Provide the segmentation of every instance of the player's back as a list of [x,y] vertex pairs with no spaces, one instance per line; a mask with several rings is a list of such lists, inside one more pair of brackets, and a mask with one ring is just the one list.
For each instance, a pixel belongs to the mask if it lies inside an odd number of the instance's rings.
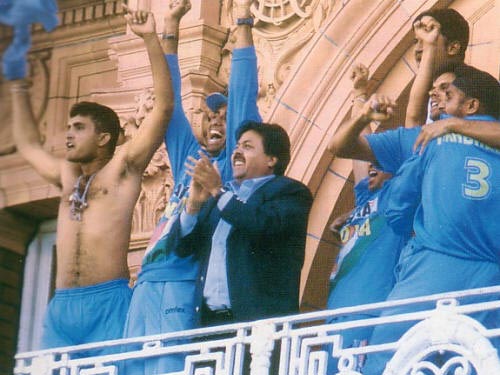
[[422,203],[416,214],[414,226],[417,239],[426,247],[455,256],[470,259],[498,262],[500,257],[500,245],[496,239],[500,231],[500,222],[497,217],[500,206],[500,150],[493,149],[473,139],[452,133],[444,135],[430,144],[422,156],[423,169],[422,186]]

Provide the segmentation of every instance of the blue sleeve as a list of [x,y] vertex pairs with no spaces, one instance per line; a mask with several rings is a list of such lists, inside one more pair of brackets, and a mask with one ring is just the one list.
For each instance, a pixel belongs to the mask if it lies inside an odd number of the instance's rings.
[[185,209],[181,211],[180,218],[180,229],[181,237],[184,237],[190,234],[193,230],[197,222],[198,216],[198,214],[188,214]]
[[414,155],[404,163],[393,178],[385,183],[390,185],[384,196],[386,200],[386,207],[384,213],[385,218],[396,234],[403,234],[410,233],[413,227],[413,220],[417,209],[421,202],[423,171],[423,156],[418,155]]
[[[236,140],[236,132],[244,120],[262,121],[257,105],[258,86],[257,63],[255,48],[252,46],[250,47],[235,49],[232,54],[231,67],[228,94],[228,104],[226,122],[226,148],[224,154],[228,156],[219,162],[219,166],[222,174],[223,181],[228,181],[232,179],[232,173],[230,161],[230,156],[235,148]],[[221,164],[226,164],[223,168]]]
[[421,129],[418,127],[407,129],[402,127],[396,128],[398,129],[367,135],[366,138],[370,147],[375,156],[378,165],[383,170],[390,173],[395,174],[404,162],[413,155],[413,146]]
[[182,105],[181,88],[181,77],[178,60],[178,56],[174,54],[167,54],[165,57],[170,70],[174,94],[174,106],[173,113],[168,126],[164,139],[174,180],[177,183],[183,172],[184,168],[184,163],[188,155],[196,154],[199,147],[198,141],[194,135],[192,129],[186,116]]

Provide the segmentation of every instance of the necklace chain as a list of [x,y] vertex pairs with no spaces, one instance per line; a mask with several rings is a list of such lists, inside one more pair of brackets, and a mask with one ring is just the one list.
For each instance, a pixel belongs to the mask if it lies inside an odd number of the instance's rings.
[[88,207],[87,198],[87,194],[91,183],[96,174],[94,172],[88,179],[86,183],[82,194],[80,194],[80,185],[84,176],[83,174],[79,176],[76,182],[72,193],[69,198],[70,206],[70,217],[72,220],[81,221],[81,216],[84,209]]

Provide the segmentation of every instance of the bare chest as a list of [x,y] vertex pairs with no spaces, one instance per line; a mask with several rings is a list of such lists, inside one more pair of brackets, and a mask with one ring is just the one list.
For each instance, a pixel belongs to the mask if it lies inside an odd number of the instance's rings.
[[100,200],[104,200],[110,195],[110,189],[106,186],[100,180],[95,178],[95,175],[86,176],[81,175],[74,181],[73,185],[69,184],[64,190],[62,195],[61,208],[69,210],[71,218],[80,222],[82,214],[89,206],[93,202],[99,202]]

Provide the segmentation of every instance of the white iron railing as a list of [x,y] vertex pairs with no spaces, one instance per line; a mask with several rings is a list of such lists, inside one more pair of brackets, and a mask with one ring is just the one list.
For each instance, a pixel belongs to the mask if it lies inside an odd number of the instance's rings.
[[[493,311],[500,315],[500,286],[491,287],[339,309],[322,311],[285,317],[159,335],[112,341],[17,354],[14,374],[39,375],[120,375],[128,372],[124,371],[131,359],[149,360],[171,358],[182,361],[183,369],[167,375],[238,375],[246,372],[242,369],[250,362],[250,375],[266,375],[270,373],[271,353],[279,357],[279,375],[360,375],[357,359],[379,352],[389,352],[392,358],[387,365],[384,375],[500,375],[500,359],[492,343],[493,338],[500,341],[500,320],[494,326],[486,328],[468,315],[480,312]],[[342,348],[342,333],[355,327],[386,326],[400,322],[416,322],[399,341],[377,345],[349,348]],[[415,312],[389,316],[354,320],[340,323],[324,324],[324,320],[348,314],[372,314],[396,306],[414,307]],[[115,349],[115,354],[78,358],[76,353],[96,349]],[[439,366],[428,359],[437,354],[446,359]],[[338,358],[338,368],[326,370],[330,358]],[[434,307],[422,311],[422,307],[430,304]]]

